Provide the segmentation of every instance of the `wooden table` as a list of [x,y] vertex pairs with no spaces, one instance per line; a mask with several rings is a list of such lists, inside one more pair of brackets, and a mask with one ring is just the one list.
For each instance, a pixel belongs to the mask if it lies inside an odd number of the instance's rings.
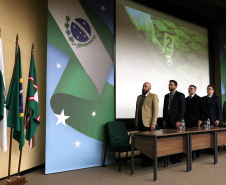
[[[196,127],[192,128],[189,128],[185,130],[190,132],[189,141],[190,147],[190,157],[192,152],[192,151],[202,149],[208,148],[212,148],[214,152],[214,164],[217,164],[218,162],[218,146],[221,145],[226,144],[226,132],[225,134],[226,128],[222,127],[215,127],[207,129],[206,129],[203,127]],[[192,169],[192,161],[188,164],[190,164],[190,168],[189,166],[190,172]]]
[[221,145],[226,144],[226,128],[220,127],[215,127],[207,129],[203,127],[196,127],[192,128],[187,128],[181,132],[179,129],[166,129],[154,131],[149,131],[139,132],[132,134],[132,138],[131,142],[132,146],[131,151],[131,157],[132,161],[131,172],[132,176],[134,173],[134,147],[149,157],[154,160],[154,181],[158,180],[157,179],[157,157],[166,156],[179,153],[186,153],[187,165],[187,172],[190,172],[192,169],[192,151],[201,149],[210,148],[214,149],[214,164],[218,164],[218,146]]
[[132,147],[131,152],[132,164],[131,173],[133,176],[134,172],[134,148],[135,148],[149,157],[154,160],[154,181],[158,180],[157,179],[157,157],[167,156],[170,155],[180,153],[186,153],[187,159],[187,170],[189,173],[190,169],[190,152],[189,145],[190,147],[189,140],[190,142],[189,136],[190,132],[185,130],[186,131],[181,131],[178,129],[168,129],[170,130],[163,129],[165,130],[149,131],[140,132],[132,134]]

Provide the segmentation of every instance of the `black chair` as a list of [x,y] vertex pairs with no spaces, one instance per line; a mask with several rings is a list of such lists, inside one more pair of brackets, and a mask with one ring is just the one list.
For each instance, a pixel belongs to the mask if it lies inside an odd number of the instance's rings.
[[112,122],[107,122],[106,125],[107,138],[106,143],[104,155],[103,164],[104,168],[106,166],[105,163],[106,151],[108,150],[112,152],[118,152],[119,168],[119,172],[121,172],[121,160],[120,153],[122,152],[126,152],[126,156],[125,163],[127,162],[128,153],[131,149],[130,139],[130,135],[128,135],[126,128],[124,123],[120,121],[110,121]]

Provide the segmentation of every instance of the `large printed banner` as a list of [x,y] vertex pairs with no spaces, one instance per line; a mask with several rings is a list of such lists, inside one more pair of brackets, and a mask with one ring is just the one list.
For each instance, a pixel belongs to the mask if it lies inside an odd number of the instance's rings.
[[[48,18],[48,35],[47,58],[47,82],[46,123],[46,174],[101,165],[103,158],[105,133],[104,126],[106,122],[114,120],[114,70],[113,68],[114,52],[113,48],[114,44],[114,0],[48,0],[48,7],[49,11]],[[107,162],[112,163],[113,156],[109,154]]]

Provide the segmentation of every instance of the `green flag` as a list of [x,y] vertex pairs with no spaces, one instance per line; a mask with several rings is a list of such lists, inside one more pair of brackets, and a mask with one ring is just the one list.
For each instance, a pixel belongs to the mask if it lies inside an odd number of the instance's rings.
[[24,128],[23,109],[23,100],[22,81],[22,74],[21,63],[20,48],[18,44],[17,60],[16,63],[14,67],[13,75],[12,76],[8,93],[6,103],[6,108],[9,110],[8,115],[7,121],[8,127],[13,128],[14,130],[13,134],[13,138],[19,142],[19,149],[21,150],[24,145]]
[[30,69],[28,81],[27,94],[26,98],[25,115],[25,119],[26,137],[25,137],[29,142],[30,149],[31,147],[32,149],[35,145],[35,135],[37,126],[41,123],[39,122],[40,118],[39,112],[38,95],[37,78],[36,71],[34,61],[34,56],[32,52],[31,56],[30,65]]

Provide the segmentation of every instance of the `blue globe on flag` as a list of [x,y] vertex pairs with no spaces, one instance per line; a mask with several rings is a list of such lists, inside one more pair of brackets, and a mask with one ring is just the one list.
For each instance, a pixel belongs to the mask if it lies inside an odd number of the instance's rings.
[[88,41],[91,35],[91,29],[89,25],[85,20],[80,18],[76,18],[71,24],[71,32],[73,36],[76,40],[80,42],[84,42]]

